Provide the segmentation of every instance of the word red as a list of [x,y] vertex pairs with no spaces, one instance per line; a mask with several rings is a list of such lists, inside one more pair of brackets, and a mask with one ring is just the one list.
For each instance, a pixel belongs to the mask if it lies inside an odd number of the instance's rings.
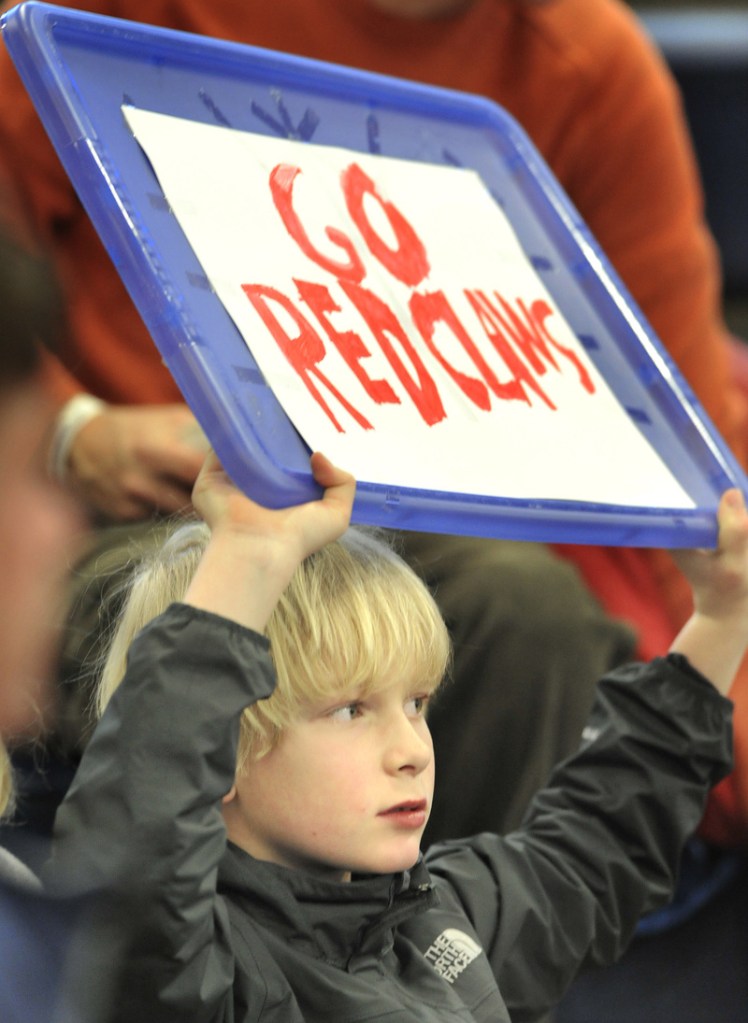
[[[244,284],[241,288],[291,366],[338,431],[345,432],[332,401],[363,429],[373,429],[372,424],[321,368],[329,344],[333,345],[369,398],[377,405],[400,404],[403,390],[427,425],[435,425],[447,416],[432,370],[438,363],[475,407],[489,412],[492,400],[532,402],[533,395],[551,409],[556,409],[540,382],[550,367],[561,373],[564,361],[573,367],[584,390],[594,394],[594,384],[576,353],[553,337],[548,322],[554,312],[542,297],[527,304],[520,297],[510,301],[499,292],[467,288],[461,290],[475,318],[468,330],[443,290],[414,290],[427,278],[431,267],[426,249],[412,225],[394,205],[380,195],[373,180],[354,162],[341,173],[340,183],[347,211],[371,254],[394,277],[412,290],[407,303],[408,320],[404,324],[387,302],[364,284],[366,268],[351,238],[338,228],[326,227],[325,236],[335,251],[325,253],[311,240],[294,207],[294,186],[301,169],[280,163],[269,176],[270,194],[286,231],[305,256],[336,278],[330,286],[294,277],[295,295],[265,284]],[[393,379],[372,378],[361,363],[373,352],[358,331],[337,327],[332,321],[352,309],[357,313],[394,373]],[[447,330],[466,354],[472,368],[470,374],[454,365],[436,341],[437,327]],[[387,244],[372,225],[365,208],[366,197],[377,204],[389,223],[396,244]],[[484,355],[486,339],[500,360],[500,369],[494,370]],[[483,345],[475,341],[476,328]]]

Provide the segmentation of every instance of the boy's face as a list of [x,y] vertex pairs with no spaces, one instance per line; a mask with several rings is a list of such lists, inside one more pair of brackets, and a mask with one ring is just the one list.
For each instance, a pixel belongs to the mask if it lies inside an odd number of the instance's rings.
[[300,719],[285,730],[276,746],[266,756],[247,765],[223,805],[229,839],[259,859],[306,871],[331,879],[349,880],[351,873],[388,873],[409,869],[416,861],[432,801],[434,784],[433,744],[424,716],[428,693],[402,680],[362,699],[355,692],[326,704],[309,706]]

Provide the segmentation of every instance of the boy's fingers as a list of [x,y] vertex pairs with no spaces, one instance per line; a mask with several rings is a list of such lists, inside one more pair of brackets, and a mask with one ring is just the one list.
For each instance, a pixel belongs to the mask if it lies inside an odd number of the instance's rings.
[[351,487],[355,489],[355,480],[352,475],[335,466],[320,452],[314,452],[311,457],[311,466],[315,480],[321,486],[326,489],[342,487],[346,488]]
[[718,520],[720,527],[732,525],[739,525],[748,520],[748,515],[746,508],[745,500],[740,490],[736,488],[733,488],[724,492],[721,498],[718,509]]
[[336,513],[339,529],[344,530],[348,526],[351,517],[356,487],[356,481],[352,475],[336,467],[322,453],[316,452],[311,457],[312,470],[316,481],[323,487],[325,491],[322,503],[327,507],[328,511]]
[[719,539],[719,549],[724,551],[728,548],[735,551],[748,545],[748,515],[744,497],[740,490],[735,487],[723,493],[718,509]]
[[731,488],[723,493],[720,503],[720,511],[726,510],[729,512],[745,512],[745,500],[741,491],[737,488]]
[[331,461],[321,451],[314,451],[310,457],[310,463],[315,480],[322,486],[326,486],[335,479],[338,471]]

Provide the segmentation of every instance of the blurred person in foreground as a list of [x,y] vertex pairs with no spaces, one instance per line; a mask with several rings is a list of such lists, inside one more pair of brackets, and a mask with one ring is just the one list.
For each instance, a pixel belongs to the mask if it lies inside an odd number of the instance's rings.
[[[54,660],[71,559],[78,547],[85,520],[76,503],[47,473],[45,449],[56,411],[41,374],[40,345],[61,336],[63,318],[60,297],[48,264],[9,234],[0,232],[0,549],[4,575],[0,596],[0,816],[8,816],[14,803],[14,784],[6,745],[37,730],[55,696],[48,684]],[[0,1019],[5,1023],[103,1023],[108,1017],[109,984],[116,975],[119,943],[128,931],[116,903],[103,895],[49,897],[27,865],[0,845]]]

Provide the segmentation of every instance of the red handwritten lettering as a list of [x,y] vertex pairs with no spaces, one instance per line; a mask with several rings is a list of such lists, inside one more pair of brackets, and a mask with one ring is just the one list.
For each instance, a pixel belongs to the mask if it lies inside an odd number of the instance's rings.
[[[472,307],[487,336],[515,379],[535,392],[551,410],[556,408],[532,375],[526,363],[522,360],[514,349],[507,334],[516,342],[516,338],[511,334],[501,313],[490,301],[482,291],[466,289],[464,293]],[[530,400],[523,389],[524,400],[531,404]],[[545,372],[544,365],[541,372]]]
[[444,356],[434,342],[435,327],[438,322],[444,323],[469,355],[482,377],[497,397],[503,400],[526,400],[519,380],[513,379],[502,384],[486,362],[442,291],[424,294],[413,292],[409,304],[413,321],[429,350],[470,400],[480,408],[486,410],[491,408],[490,396],[484,383],[457,370]]
[[[345,432],[313,381],[312,376],[329,391],[362,429],[372,429],[371,423],[355,409],[317,366],[325,356],[325,345],[312,326],[286,295],[274,288],[255,284],[243,284],[242,289],[290,364],[298,374],[311,394],[339,432]],[[288,333],[269,306],[273,301],[291,317],[299,333],[294,337]]]
[[[351,282],[340,281],[341,287],[365,321],[405,389],[410,396],[423,419],[430,426],[444,419],[446,414],[435,383],[396,316],[389,306],[371,291]],[[417,379],[413,379],[398,354],[392,341],[393,339],[405,353],[414,370]]]
[[530,311],[533,320],[546,339],[574,365],[578,373],[581,384],[588,393],[595,393],[595,387],[588,372],[577,355],[573,351],[556,340],[550,333],[547,326],[547,319],[553,315],[553,309],[543,299],[538,299],[531,304]]
[[360,336],[352,331],[338,331],[330,321],[329,315],[341,312],[340,308],[335,302],[326,286],[293,278],[302,300],[311,310],[327,335],[371,398],[378,404],[391,403],[400,403],[400,399],[386,380],[370,378],[361,365],[361,360],[371,355]]
[[[287,164],[276,164],[268,178],[272,200],[289,236],[307,258],[333,276],[349,304],[365,324],[401,385],[427,426],[446,419],[444,404],[426,362],[432,357],[472,404],[484,411],[491,411],[492,396],[501,401],[522,401],[531,406],[533,396],[555,411],[556,407],[539,381],[552,369],[561,374],[564,360],[574,367],[581,386],[589,393],[596,391],[591,376],[574,350],[558,341],[548,325],[555,310],[542,298],[527,303],[519,297],[510,302],[499,291],[462,290],[485,336],[502,363],[502,380],[486,358],[492,351],[462,321],[444,291],[415,291],[431,272],[428,253],[416,230],[396,205],[382,195],[373,179],[354,161],[342,171],[339,182],[348,213],[370,253],[389,274],[408,288],[409,323],[400,322],[399,312],[363,283],[367,270],[352,238],[343,230],[326,225],[324,235],[337,251],[326,254],[312,241],[295,206],[295,188],[302,168]],[[345,322],[346,302],[334,296],[327,284],[293,278],[299,301],[311,314],[317,326],[290,297],[273,287],[248,283],[241,287],[293,369],[338,431],[345,432],[329,402],[330,395],[361,429],[373,429],[371,422],[356,409],[320,366],[326,356],[326,341],[333,345],[370,400],[379,405],[402,403],[394,380],[370,376],[363,364],[373,353],[358,330],[338,327]]]
[[271,172],[269,182],[272,199],[288,233],[307,257],[327,271],[338,277],[357,282],[362,281],[366,272],[364,266],[351,241],[344,233],[336,228],[328,227],[324,230],[328,239],[345,253],[347,260],[343,262],[329,257],[315,248],[308,236],[294,208],[293,201],[293,190],[295,181],[300,172],[299,167],[279,163]]
[[493,295],[500,305],[504,315],[494,307],[494,311],[504,330],[512,339],[521,353],[540,377],[546,374],[549,363],[556,371],[561,371],[550,345],[563,355],[573,364],[579,376],[580,382],[588,393],[594,393],[595,388],[587,371],[577,356],[572,350],[561,344],[550,334],[546,324],[547,319],[553,315],[553,310],[543,299],[533,301],[529,310],[521,298],[517,298],[516,303],[519,310],[519,315],[497,291]]
[[[392,275],[409,287],[416,287],[430,271],[430,267],[426,249],[412,226],[394,204],[380,195],[374,182],[357,163],[352,163],[341,174],[341,182],[346,203],[350,216],[363,237],[371,253]],[[396,248],[391,248],[373,228],[365,210],[364,204],[367,195],[376,200],[387,218],[396,238]]]

